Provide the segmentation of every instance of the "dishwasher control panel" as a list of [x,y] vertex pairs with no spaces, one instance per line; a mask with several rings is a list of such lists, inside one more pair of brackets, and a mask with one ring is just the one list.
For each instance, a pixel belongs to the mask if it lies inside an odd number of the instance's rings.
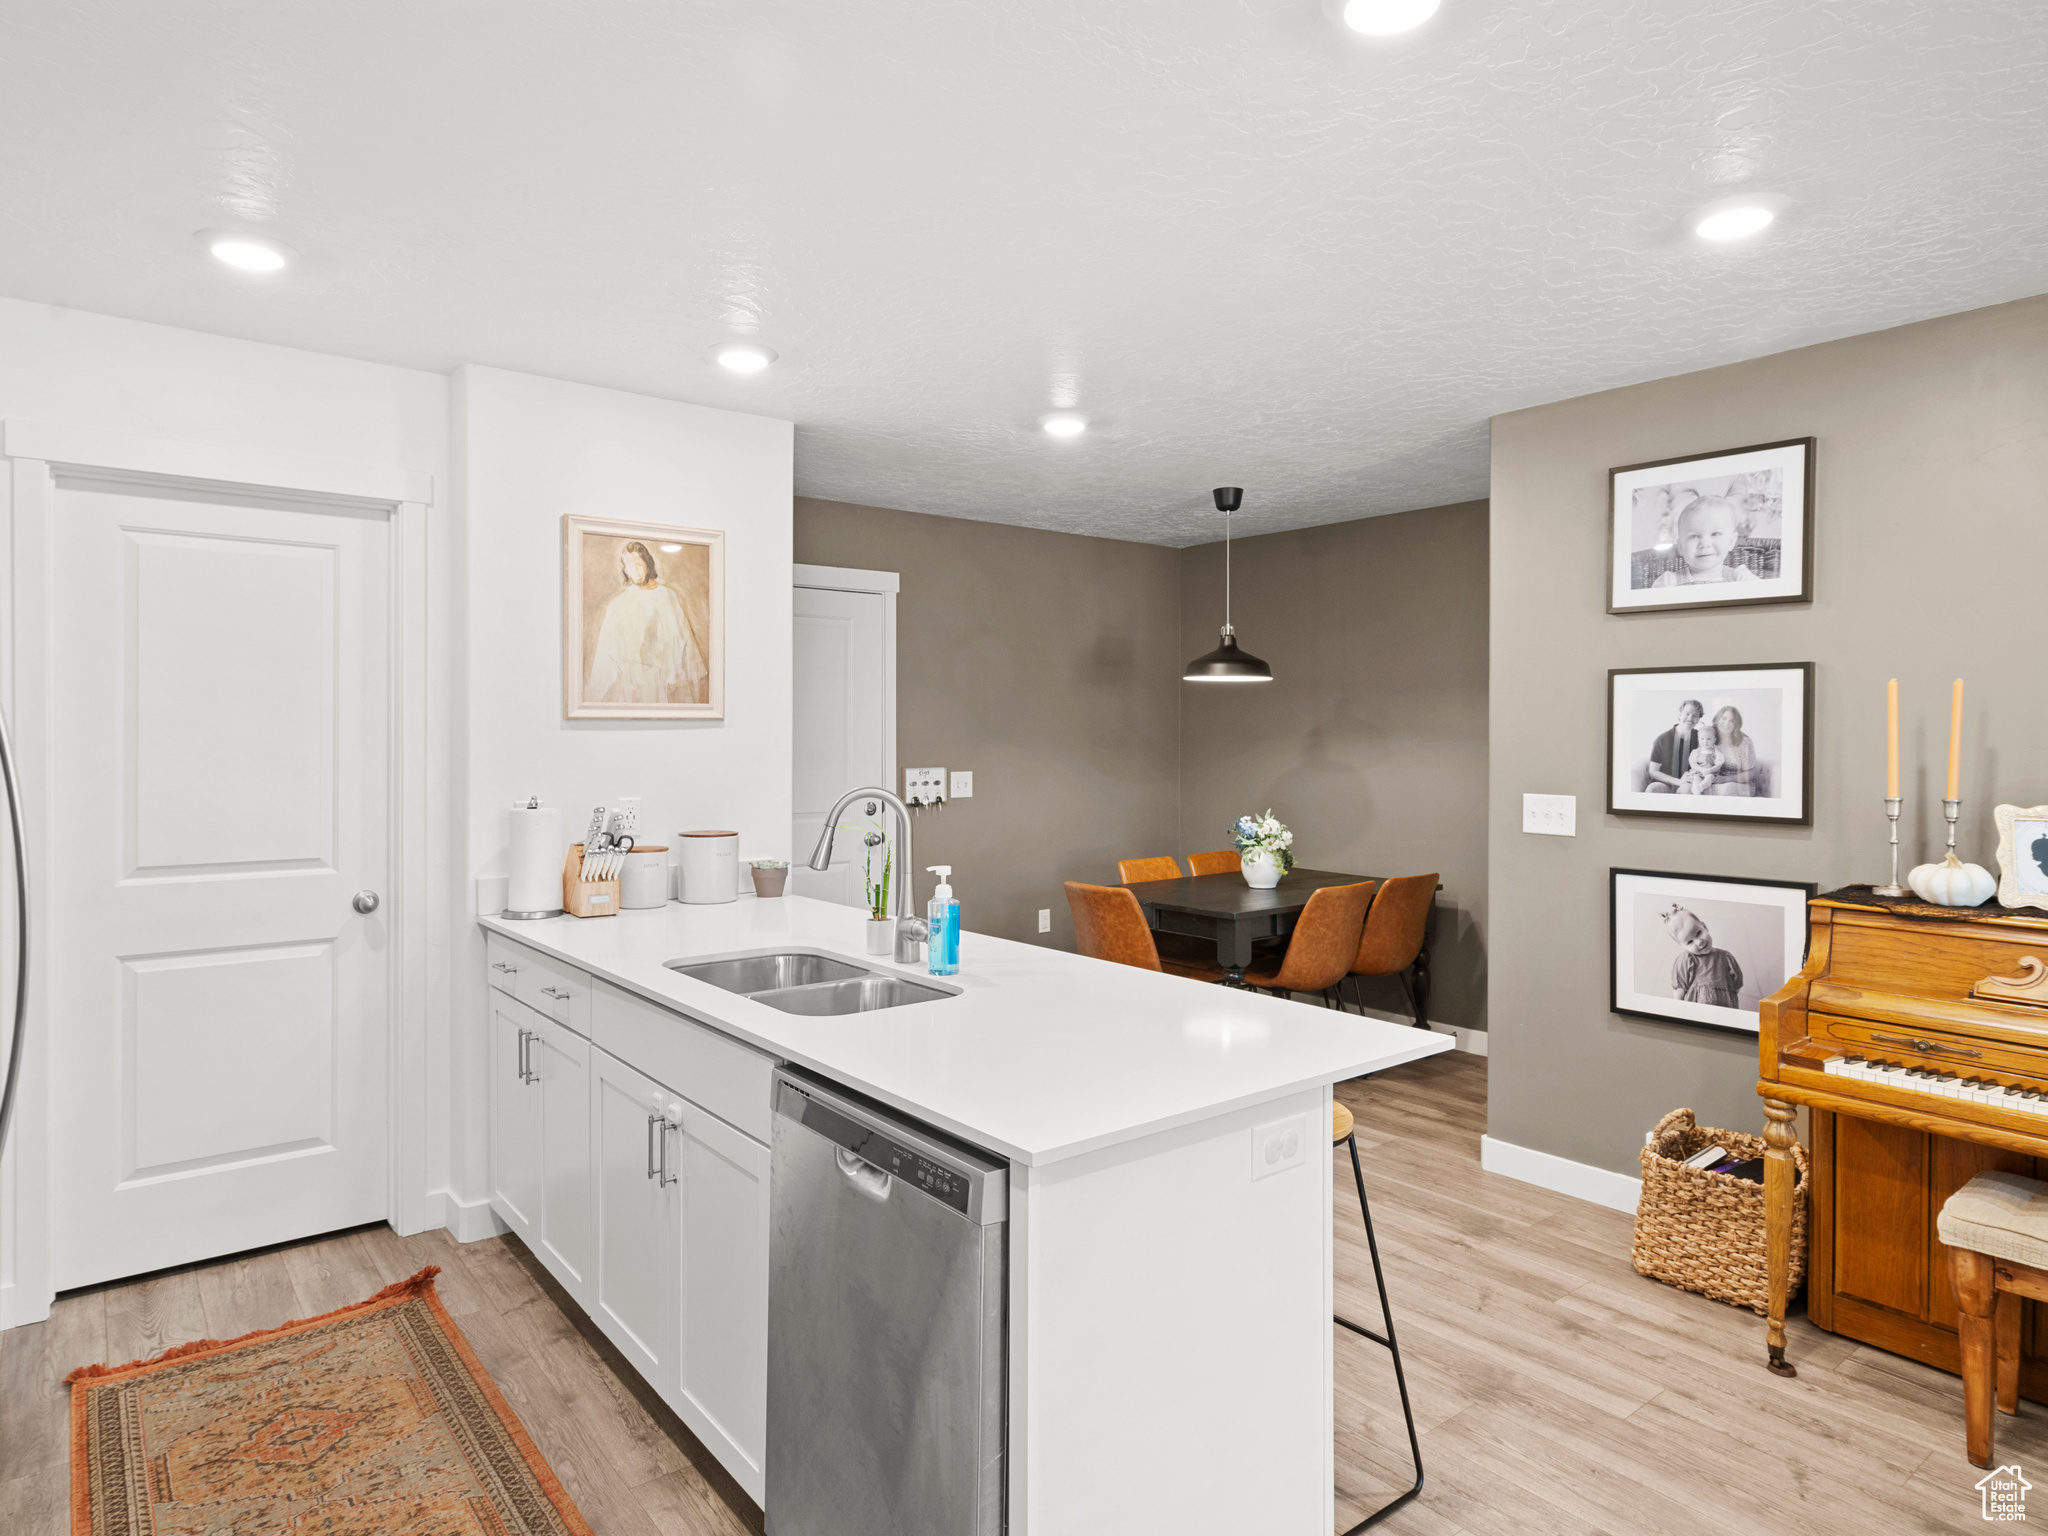
[[954,1155],[936,1139],[929,1150],[911,1144],[905,1136],[893,1136],[864,1121],[863,1106],[835,1104],[836,1095],[784,1077],[778,1082],[777,1111],[892,1177],[908,1183],[934,1199],[978,1222],[1002,1219],[1005,1169],[963,1149]]

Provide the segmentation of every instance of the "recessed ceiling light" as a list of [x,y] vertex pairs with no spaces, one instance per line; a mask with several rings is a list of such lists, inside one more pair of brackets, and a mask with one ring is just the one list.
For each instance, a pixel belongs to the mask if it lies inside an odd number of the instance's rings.
[[753,374],[764,370],[777,359],[778,355],[774,350],[757,342],[747,341],[734,341],[721,344],[712,351],[712,359],[729,371],[742,374]]
[[228,231],[207,230],[198,232],[195,237],[217,260],[238,271],[255,274],[265,274],[280,271],[290,264],[294,254],[291,248],[267,237]]
[[1086,431],[1088,424],[1086,417],[1077,414],[1062,412],[1045,416],[1041,420],[1041,427],[1048,435],[1062,439],[1070,439],[1080,436]]
[[1739,239],[1759,232],[1773,222],[1775,215],[1770,208],[1754,204],[1744,204],[1718,209],[1699,218],[1694,227],[1695,235],[1710,241],[1723,242]]
[[1439,8],[1440,0],[1347,0],[1342,13],[1343,21],[1352,30],[1368,36],[1387,36],[1409,31],[1427,21]]

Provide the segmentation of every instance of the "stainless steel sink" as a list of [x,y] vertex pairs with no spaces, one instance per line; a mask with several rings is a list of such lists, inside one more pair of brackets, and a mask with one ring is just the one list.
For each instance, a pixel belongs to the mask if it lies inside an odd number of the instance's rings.
[[734,993],[746,995],[858,978],[870,974],[857,965],[812,953],[793,952],[761,955],[697,964],[670,961],[667,966],[681,974]]
[[865,968],[857,964],[818,953],[792,951],[699,962],[678,960],[665,963],[670,970],[792,1014],[823,1017],[841,1016],[945,999],[957,995],[955,989],[923,984]]
[[756,993],[753,1000],[792,1014],[811,1016],[840,1016],[945,999],[955,994],[948,991],[885,975],[867,974],[851,979]]

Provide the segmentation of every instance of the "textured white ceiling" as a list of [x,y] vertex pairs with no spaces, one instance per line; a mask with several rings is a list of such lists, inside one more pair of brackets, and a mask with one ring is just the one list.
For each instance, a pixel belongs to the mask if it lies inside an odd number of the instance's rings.
[[[1217,537],[1210,485],[1246,485],[1245,533],[1484,496],[1489,414],[2048,289],[2048,5],[2041,0],[1451,0],[1418,34],[1375,44],[1341,34],[1315,0],[724,0],[355,0],[348,5],[237,0],[9,0],[0,14],[0,293],[433,370],[468,360],[795,419],[801,493],[1174,544]],[[257,282],[219,270],[190,240],[195,228],[232,223],[269,231],[304,253],[286,277]],[[1788,199],[1779,225],[1740,248],[1705,248],[1682,231],[1687,210],[1739,190]],[[767,377],[737,382],[705,361],[712,343],[755,332],[783,355]],[[1067,403],[1095,419],[1082,441],[1052,443],[1035,420]]]

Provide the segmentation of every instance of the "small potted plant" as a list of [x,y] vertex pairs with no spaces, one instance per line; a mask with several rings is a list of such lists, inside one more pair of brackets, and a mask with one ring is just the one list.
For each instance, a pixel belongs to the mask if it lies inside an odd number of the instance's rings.
[[[866,952],[876,955],[891,954],[893,944],[893,923],[889,914],[893,853],[882,833],[872,830],[865,836],[864,893],[870,919],[866,924]],[[874,873],[873,852],[878,845],[884,847],[884,858],[878,879]]]
[[757,897],[769,898],[783,896],[790,866],[784,861],[772,860],[756,860],[751,863],[752,880]]
[[1271,889],[1295,866],[1291,850],[1293,833],[1275,818],[1269,809],[1259,815],[1240,816],[1233,825],[1232,838],[1240,857],[1242,874],[1248,885],[1256,889]]

